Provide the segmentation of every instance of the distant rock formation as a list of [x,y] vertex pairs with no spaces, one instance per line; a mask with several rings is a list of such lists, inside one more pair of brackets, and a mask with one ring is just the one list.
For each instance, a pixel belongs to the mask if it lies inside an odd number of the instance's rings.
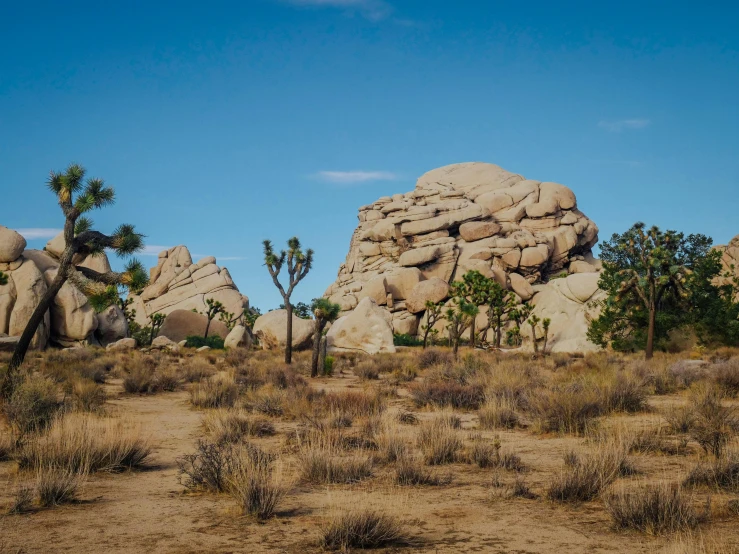
[[[240,294],[227,269],[217,267],[215,258],[207,256],[194,265],[186,247],[178,246],[161,253],[156,267],[151,269],[151,284],[138,296],[133,296],[134,302],[132,308],[137,310],[136,319],[141,325],[149,325],[149,315],[156,313],[168,314],[176,310],[191,310],[206,311],[205,299],[212,298],[223,303],[229,312],[240,314],[248,305],[248,298]],[[12,349],[17,341],[13,338],[21,335],[30,317],[55,276],[64,247],[63,235],[59,234],[47,243],[44,250],[25,249],[26,241],[19,233],[0,225],[0,270],[9,275],[8,283],[0,287],[0,334],[3,349]],[[65,347],[90,344],[106,346],[117,342],[128,335],[128,325],[121,309],[114,305],[97,314],[83,293],[67,282],[57,295],[34,337],[31,348],[42,349],[49,343]],[[96,256],[78,257],[73,260],[76,265],[86,267],[102,273],[110,271],[109,261],[105,253]],[[213,333],[227,337],[228,331],[220,321],[211,323]]]
[[132,296],[133,300],[131,308],[136,310],[136,321],[142,325],[148,325],[150,315],[157,313],[168,314],[176,310],[182,310],[203,312],[207,310],[206,299],[213,299],[222,303],[227,311],[238,315],[250,306],[248,298],[240,293],[227,270],[216,265],[216,259],[211,256],[206,257],[194,264],[186,246],[176,246],[160,253],[157,265],[150,270],[150,284],[138,295]]
[[723,273],[728,275],[723,275],[716,280],[719,285],[729,284],[733,278],[739,278],[739,235],[737,235],[726,245],[717,245],[714,248],[722,253],[722,259]]
[[[591,249],[598,241],[598,226],[578,210],[574,193],[564,185],[527,179],[492,164],[474,162],[450,165],[430,171],[419,178],[414,191],[381,198],[359,209],[359,225],[353,234],[345,263],[340,267],[337,280],[323,294],[341,307],[344,315],[350,313],[363,298],[369,297],[390,313],[393,333],[416,335],[423,316],[425,300],[442,301],[448,297],[448,283],[461,279],[467,271],[477,270],[515,292],[521,302],[531,300],[543,317],[553,318],[551,333],[560,336],[560,343],[555,342],[553,350],[568,349],[577,342],[573,336],[582,336],[576,349],[584,348],[585,332],[579,324],[576,330],[565,330],[573,322],[560,317],[565,302],[575,302],[564,311],[581,314],[584,322],[591,311],[589,302],[597,292],[599,262],[592,257]],[[585,277],[552,280],[552,293],[541,295],[552,277],[571,274],[591,274]],[[577,293],[564,286],[571,282]]]

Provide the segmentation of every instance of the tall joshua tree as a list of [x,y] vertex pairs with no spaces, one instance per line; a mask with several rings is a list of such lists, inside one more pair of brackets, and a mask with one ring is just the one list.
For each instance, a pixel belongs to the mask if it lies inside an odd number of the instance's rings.
[[[292,317],[293,307],[290,302],[290,298],[296,286],[308,273],[312,266],[314,252],[311,248],[303,252],[298,237],[292,237],[287,241],[288,247],[287,253],[284,249],[277,255],[270,240],[263,240],[265,263],[275,285],[282,296],[287,314],[287,327],[285,351],[285,363],[290,364],[292,356]],[[289,281],[287,291],[277,278],[286,261]]]
[[341,309],[340,305],[331,302],[325,298],[318,298],[313,300],[311,306],[311,310],[315,318],[315,328],[313,342],[313,348],[311,368],[311,377],[317,377],[319,369],[319,358],[320,348],[323,332],[328,322],[335,320],[338,316]]
[[100,273],[91,269],[74,265],[75,256],[100,255],[107,249],[113,250],[119,257],[127,257],[143,248],[143,235],[136,233],[133,225],[121,224],[110,236],[94,230],[92,221],[82,214],[114,203],[114,189],[105,185],[102,179],[93,178],[85,180],[85,169],[73,163],[65,172],[51,172],[47,187],[56,195],[58,203],[65,217],[64,232],[65,247],[61,255],[56,275],[28,321],[16,347],[0,390],[0,394],[6,397],[12,393],[17,371],[22,362],[39,325],[60,289],[68,281],[85,294],[89,296],[105,294],[110,285],[123,285],[132,290],[138,290],[146,284],[147,276],[141,263],[133,258],[126,265],[123,272]]
[[204,338],[208,338],[209,329],[211,322],[217,315],[225,312],[225,309],[222,303],[213,299],[206,299],[207,309],[205,314],[207,318],[207,322],[204,334]]

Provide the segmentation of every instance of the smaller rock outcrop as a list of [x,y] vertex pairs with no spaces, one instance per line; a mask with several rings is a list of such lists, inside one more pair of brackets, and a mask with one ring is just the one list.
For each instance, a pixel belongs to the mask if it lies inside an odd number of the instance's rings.
[[340,318],[333,323],[327,334],[328,351],[345,352],[357,351],[369,354],[376,354],[382,352],[394,353],[392,318],[387,311],[379,307],[372,298],[367,297],[362,299],[351,313]]
[[[253,328],[254,335],[259,338],[261,344],[263,349],[268,349],[278,347],[285,347],[287,340],[287,311],[283,309],[277,309],[269,312],[257,318]],[[293,314],[292,319],[292,345],[294,349],[304,348],[309,346],[314,332],[314,321],[305,319],[299,318]]]
[[95,337],[102,347],[128,337],[128,325],[124,313],[118,305],[112,305],[97,314],[98,325],[95,333]]
[[135,339],[131,338],[124,338],[112,343],[111,343],[106,346],[106,350],[118,351],[129,350],[135,349],[137,345]]
[[[168,337],[175,342],[183,341],[189,336],[204,336],[205,331],[207,324],[207,316],[187,310],[174,310],[167,315],[158,334]],[[217,320],[212,320],[208,329],[208,336],[219,336],[224,339],[228,336],[229,331],[225,324]]]

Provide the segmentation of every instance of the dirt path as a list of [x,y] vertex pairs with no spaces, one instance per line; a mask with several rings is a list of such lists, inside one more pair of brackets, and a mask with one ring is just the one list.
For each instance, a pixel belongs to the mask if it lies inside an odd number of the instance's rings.
[[[201,415],[188,407],[187,394],[182,392],[150,396],[125,397],[109,401],[110,412],[140,424],[145,436],[149,437],[154,448],[153,467],[147,470],[115,475],[96,474],[89,479],[81,494],[82,503],[18,516],[0,517],[0,546],[9,552],[82,552],[238,552],[239,533],[234,533],[233,522],[237,514],[231,513],[231,504],[216,496],[202,495],[184,495],[177,479],[176,458],[192,450],[199,431]],[[226,529],[220,525],[223,521],[229,522]]]

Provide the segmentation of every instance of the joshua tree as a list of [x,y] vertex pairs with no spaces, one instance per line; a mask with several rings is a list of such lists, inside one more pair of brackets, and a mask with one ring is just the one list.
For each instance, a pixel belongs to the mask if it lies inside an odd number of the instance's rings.
[[697,312],[688,300],[694,278],[703,274],[702,262],[715,255],[710,254],[711,239],[703,235],[691,235],[686,237],[681,233],[669,230],[664,232],[656,227],[646,228],[645,223],[637,223],[623,234],[615,234],[601,245],[601,257],[604,266],[598,285],[608,293],[602,316],[592,322],[589,337],[593,336],[599,325],[614,328],[617,321],[629,320],[630,331],[646,329],[645,359],[652,359],[659,313],[664,312],[669,316],[671,307],[679,315]]
[[258,317],[262,315],[261,310],[257,307],[252,307],[244,309],[241,319],[242,323],[246,327],[251,331]]
[[64,173],[51,172],[47,187],[56,195],[58,203],[65,217],[64,234],[65,247],[61,255],[56,275],[30,317],[16,347],[0,390],[1,394],[6,397],[12,393],[17,371],[22,362],[39,325],[61,287],[68,281],[88,296],[104,293],[109,285],[123,285],[132,290],[139,290],[146,284],[147,278],[142,264],[134,259],[129,261],[122,272],[100,273],[88,268],[76,266],[73,261],[76,255],[84,256],[102,254],[106,248],[113,250],[118,256],[127,257],[143,248],[143,235],[136,233],[132,225],[122,224],[109,236],[92,229],[93,222],[82,214],[114,203],[114,190],[96,178],[84,180],[85,169],[73,163]]
[[[312,266],[314,251],[310,249],[303,253],[298,237],[292,237],[288,242],[288,252],[282,250],[279,255],[274,252],[272,242],[268,240],[263,240],[265,262],[273,282],[282,296],[287,314],[287,327],[285,351],[285,363],[290,364],[292,356],[292,317],[293,307],[290,302],[290,298],[296,286],[308,273]],[[284,289],[278,278],[281,270],[286,261],[289,280],[288,289]]]
[[151,344],[156,336],[157,336],[164,322],[166,315],[161,313],[154,313],[149,316],[151,330],[150,331],[150,335],[149,344]]
[[458,354],[458,349],[462,334],[475,318],[479,311],[478,307],[472,303],[467,301],[464,297],[455,297],[453,300],[454,306],[447,309],[446,313],[447,327],[452,344],[454,357],[456,358]]
[[208,338],[209,329],[211,322],[217,315],[225,312],[225,309],[222,303],[213,299],[206,299],[207,309],[204,315],[207,317],[207,322],[204,334],[204,338]]
[[496,348],[500,349],[502,335],[503,317],[510,314],[516,307],[516,295],[511,291],[506,291],[499,283],[494,282],[490,291],[488,309],[488,329],[492,327],[494,330],[494,340]]
[[311,310],[315,318],[315,328],[313,340],[313,348],[311,368],[311,377],[315,377],[318,375],[321,344],[324,329],[327,323],[336,319],[341,310],[340,305],[331,302],[325,298],[318,298],[313,300],[311,306]]
[[510,346],[521,346],[521,326],[522,322],[526,321],[531,313],[532,309],[530,305],[525,303],[511,310],[509,313],[509,317],[515,324],[514,328],[507,331],[507,341]]
[[[476,270],[472,270],[464,274],[462,282],[453,283],[452,288],[452,292],[453,296],[464,296],[466,300],[476,306],[488,305],[492,300],[493,291],[495,286],[500,286],[495,280],[486,277]],[[476,336],[476,318],[473,318],[470,323],[470,343],[472,348],[475,348]]]
[[426,323],[422,325],[423,335],[423,349],[427,347],[428,338],[429,334],[435,334],[437,332],[433,327],[443,316],[441,312],[443,306],[443,302],[435,303],[429,300],[425,303],[426,311]]

